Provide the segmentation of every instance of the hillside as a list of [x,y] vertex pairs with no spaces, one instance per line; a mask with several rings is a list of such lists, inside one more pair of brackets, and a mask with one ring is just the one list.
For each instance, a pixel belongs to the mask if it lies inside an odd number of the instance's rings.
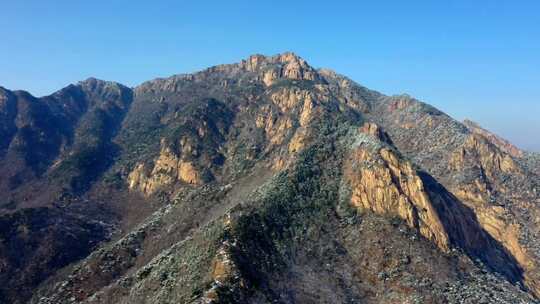
[[328,69],[315,69],[293,52],[272,56],[254,55],[239,63],[216,66],[199,72],[148,81],[134,88],[92,78],[67,87],[49,96],[37,98],[26,92],[0,88],[0,260],[0,303],[439,303],[540,303],[540,161],[537,155],[517,149],[507,141],[469,121],[461,123],[433,107],[406,95],[388,96],[366,88]]

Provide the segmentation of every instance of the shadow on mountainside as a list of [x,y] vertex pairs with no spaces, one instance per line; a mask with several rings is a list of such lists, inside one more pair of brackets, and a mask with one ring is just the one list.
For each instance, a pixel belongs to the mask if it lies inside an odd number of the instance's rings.
[[514,284],[523,282],[524,277],[523,270],[513,255],[500,243],[496,240],[481,226],[474,211],[463,203],[430,175],[425,172],[417,172],[423,181],[432,202],[437,211],[452,244],[464,250],[469,256],[480,260],[492,271],[500,274],[505,277],[508,281]]

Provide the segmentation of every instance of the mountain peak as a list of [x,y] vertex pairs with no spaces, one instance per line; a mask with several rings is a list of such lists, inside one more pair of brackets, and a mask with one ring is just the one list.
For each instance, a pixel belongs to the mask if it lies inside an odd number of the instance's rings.
[[4,96],[8,94],[9,90],[1,86],[0,87],[0,97]]
[[289,51],[273,56],[278,58],[276,59],[280,61],[283,62],[304,62],[305,64],[305,60],[295,53],[290,51]]
[[287,52],[271,56],[266,56],[258,54],[252,55],[247,59],[242,61],[240,64],[245,70],[261,74],[261,79],[267,87],[274,84],[276,80],[281,79],[303,80],[320,81],[323,79],[314,68],[309,65],[304,59],[292,52]]
[[102,80],[97,78],[91,77],[90,77],[86,79],[78,82],[77,85],[84,87],[92,88],[103,87],[115,87],[119,88],[126,87],[118,82]]
[[307,65],[306,61],[301,57],[295,53],[290,51],[285,52],[281,53],[275,55],[269,56],[257,53],[252,55],[248,57],[248,59],[243,61],[256,63],[263,62],[271,63],[273,64],[280,63],[284,64],[292,62],[301,62]]

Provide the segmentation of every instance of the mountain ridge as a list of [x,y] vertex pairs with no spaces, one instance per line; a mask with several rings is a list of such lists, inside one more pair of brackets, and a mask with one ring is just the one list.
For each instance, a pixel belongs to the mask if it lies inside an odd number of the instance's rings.
[[[540,291],[539,260],[539,169],[529,154],[513,155],[484,132],[477,132],[433,107],[406,95],[384,96],[328,69],[314,69],[302,58],[289,52],[272,56],[254,55],[238,63],[214,66],[198,72],[150,80],[130,89],[118,83],[90,78],[39,99],[22,93],[0,99],[0,131],[9,139],[0,163],[0,187],[7,195],[0,217],[10,235],[2,235],[0,261],[6,276],[0,278],[4,286],[0,298],[7,303],[243,303],[343,302],[390,303],[397,301],[428,301],[439,303],[475,301],[534,303]],[[42,259],[50,259],[74,241],[82,246],[45,269],[36,266]],[[51,247],[41,241],[32,223],[51,230]],[[53,221],[43,223],[38,208],[51,212]],[[12,254],[19,243],[27,247],[21,257]],[[19,295],[11,290],[23,287],[33,292]],[[58,235],[72,230],[73,239],[61,239]],[[323,285],[313,278],[318,268],[324,269],[320,275]],[[4,97],[11,91],[1,89]]]

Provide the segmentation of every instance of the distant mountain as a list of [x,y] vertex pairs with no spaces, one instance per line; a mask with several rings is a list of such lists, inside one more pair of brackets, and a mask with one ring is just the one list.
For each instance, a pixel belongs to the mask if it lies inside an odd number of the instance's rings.
[[470,121],[461,123],[429,105],[408,96],[387,96],[366,88],[328,69],[316,69],[292,52],[273,56],[254,55],[239,63],[216,66],[200,72],[149,81],[133,88],[92,78],[67,87],[47,97],[37,98],[23,91],[0,90],[0,303],[446,303],[540,303],[540,158],[513,145]]

